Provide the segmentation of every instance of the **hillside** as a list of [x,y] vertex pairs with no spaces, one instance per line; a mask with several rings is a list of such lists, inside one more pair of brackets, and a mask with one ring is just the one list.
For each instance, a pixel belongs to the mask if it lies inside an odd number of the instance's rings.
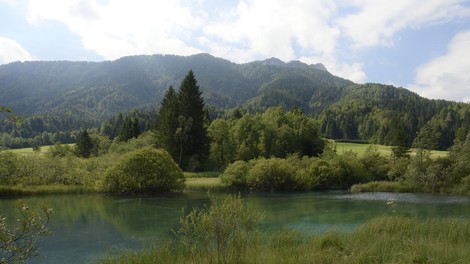
[[425,99],[405,89],[378,84],[359,85],[330,74],[322,64],[309,65],[296,61],[285,63],[275,58],[243,64],[238,64],[206,54],[200,54],[188,57],[167,55],[137,56],[125,57],[115,61],[97,62],[72,62],[66,61],[44,62],[18,62],[0,66],[0,105],[11,107],[19,116],[27,116],[19,126],[3,120],[2,131],[4,137],[36,137],[44,134],[78,130],[83,128],[98,127],[105,120],[133,109],[153,111],[158,107],[163,95],[170,85],[177,87],[190,68],[194,71],[206,102],[213,109],[223,109],[239,107],[248,111],[261,111],[271,106],[298,107],[318,120],[325,137],[334,138],[367,140],[376,143],[394,144],[397,127],[406,133],[406,143],[410,144],[423,127],[427,126],[439,136],[435,147],[444,149],[450,146],[456,136],[466,133],[470,124],[470,105],[438,100]]

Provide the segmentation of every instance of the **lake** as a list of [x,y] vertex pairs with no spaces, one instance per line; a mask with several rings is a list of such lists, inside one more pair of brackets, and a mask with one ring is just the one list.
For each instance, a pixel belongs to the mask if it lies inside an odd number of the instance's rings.
[[[138,249],[152,242],[174,237],[172,230],[177,230],[179,218],[193,208],[208,205],[209,199],[207,193],[189,193],[179,195],[140,197],[114,197],[102,195],[71,195],[28,197],[22,199],[34,208],[40,204],[54,209],[49,228],[54,235],[43,238],[40,245],[40,252],[44,258],[35,259],[30,263],[91,263],[113,252],[128,249]],[[440,217],[449,217],[470,218],[470,197],[422,194],[368,193],[353,194],[346,192],[304,192],[302,193],[260,193],[243,195],[250,206],[263,213],[264,217],[260,227],[268,232],[284,229],[298,230],[305,234],[319,234],[331,229],[350,231],[366,221],[379,216],[396,214],[415,217],[422,219]],[[15,199],[1,198],[0,203],[0,214],[10,219],[14,219]],[[216,193],[215,196],[222,196],[227,194]]]

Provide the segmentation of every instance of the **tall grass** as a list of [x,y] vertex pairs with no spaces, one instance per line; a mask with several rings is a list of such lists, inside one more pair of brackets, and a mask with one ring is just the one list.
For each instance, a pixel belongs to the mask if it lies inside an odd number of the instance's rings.
[[356,192],[354,193],[363,192],[399,192],[403,193],[408,192],[413,192],[417,191],[417,187],[409,183],[400,182],[382,181],[372,181],[374,182],[370,182],[362,184],[356,184],[351,187],[351,192]]
[[199,254],[185,255],[183,249],[174,243],[168,242],[153,246],[141,251],[130,251],[117,256],[110,256],[101,263],[206,263],[210,260],[215,263],[356,263],[467,263],[470,258],[470,219],[437,219],[421,220],[414,218],[395,216],[387,216],[373,219],[350,233],[337,232],[333,230],[318,236],[308,237],[294,231],[285,231],[274,234],[262,233],[262,239],[257,240],[255,245],[250,246],[245,253],[243,259],[227,259],[222,262],[213,261],[215,252],[211,251],[199,252]]
[[88,193],[97,192],[93,188],[85,186],[79,185],[52,185],[30,186],[8,186],[0,185],[0,196],[19,196],[40,195],[44,195],[67,194],[84,194]]

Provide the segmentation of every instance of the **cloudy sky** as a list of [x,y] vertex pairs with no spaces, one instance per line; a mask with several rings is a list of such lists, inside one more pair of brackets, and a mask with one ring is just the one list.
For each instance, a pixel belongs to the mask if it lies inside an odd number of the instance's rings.
[[165,54],[188,55],[204,52],[239,63],[276,57],[285,61],[298,60],[308,63],[322,63],[334,74],[359,83],[376,82],[405,87],[425,97],[470,102],[470,0],[267,0],[57,0],[0,0],[0,65],[15,61],[36,60],[88,60],[93,61],[114,60],[123,56],[142,54]]

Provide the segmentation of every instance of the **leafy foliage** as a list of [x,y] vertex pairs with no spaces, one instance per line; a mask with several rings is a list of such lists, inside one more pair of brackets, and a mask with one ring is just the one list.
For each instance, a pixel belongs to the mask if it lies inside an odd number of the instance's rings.
[[[274,58],[245,64],[236,64],[204,54],[186,57],[157,55],[125,57],[111,62],[36,62],[14,63],[0,66],[0,96],[19,115],[27,115],[21,123],[12,122],[5,117],[0,118],[0,144],[11,148],[74,142],[82,129],[96,128],[112,139],[118,136],[124,119],[115,116],[137,109],[150,114],[138,117],[140,130],[144,131],[156,123],[155,102],[161,101],[168,87],[173,84],[182,82],[189,67],[198,74],[200,89],[212,118],[223,114],[223,109],[237,107],[251,113],[260,113],[273,106],[282,106],[286,109],[299,108],[307,115],[312,115],[320,124],[320,132],[328,138],[362,140],[374,143],[399,146],[397,154],[406,153],[405,148],[411,146],[415,136],[420,134],[424,126],[435,136],[435,148],[443,150],[449,149],[456,137],[465,137],[470,126],[470,108],[468,104],[425,99],[405,89],[379,84],[356,84],[332,75],[321,65],[308,65],[298,62],[284,63]],[[401,133],[401,143],[396,143],[396,135]]]
[[181,190],[184,186],[184,177],[182,172],[167,152],[161,149],[145,148],[136,150],[122,156],[116,164],[108,169],[104,176],[103,189],[111,193],[120,194],[142,194],[157,193]]
[[263,114],[246,114],[235,120],[231,120],[217,119],[212,122],[208,129],[209,136],[212,140],[211,145],[211,156],[214,162],[222,167],[236,160],[248,160],[260,157],[274,157],[285,158],[290,154],[297,153],[302,156],[317,156],[322,153],[325,143],[319,133],[318,127],[314,121],[302,113],[298,108],[286,113],[280,106],[267,109]]
[[[201,254],[209,254],[211,259],[207,262],[227,263],[235,261],[240,262],[245,259],[245,255],[249,248],[256,244],[256,229],[262,215],[249,209],[239,195],[237,196],[228,196],[223,200],[210,196],[211,200],[211,204],[210,208],[205,208],[195,209],[187,215],[181,218],[180,223],[181,227],[178,231],[180,245],[184,248],[188,255],[195,259],[201,257]],[[214,252],[216,256],[212,259]]]
[[49,218],[52,213],[52,209],[42,208],[44,215],[43,217],[39,212],[30,211],[29,206],[21,201],[17,201],[17,207],[19,212],[19,216],[17,220],[17,226],[13,228],[8,227],[5,219],[0,214],[0,263],[25,263],[32,258],[40,256],[39,255],[38,239],[40,236],[51,235],[47,228],[47,224],[49,223]]

